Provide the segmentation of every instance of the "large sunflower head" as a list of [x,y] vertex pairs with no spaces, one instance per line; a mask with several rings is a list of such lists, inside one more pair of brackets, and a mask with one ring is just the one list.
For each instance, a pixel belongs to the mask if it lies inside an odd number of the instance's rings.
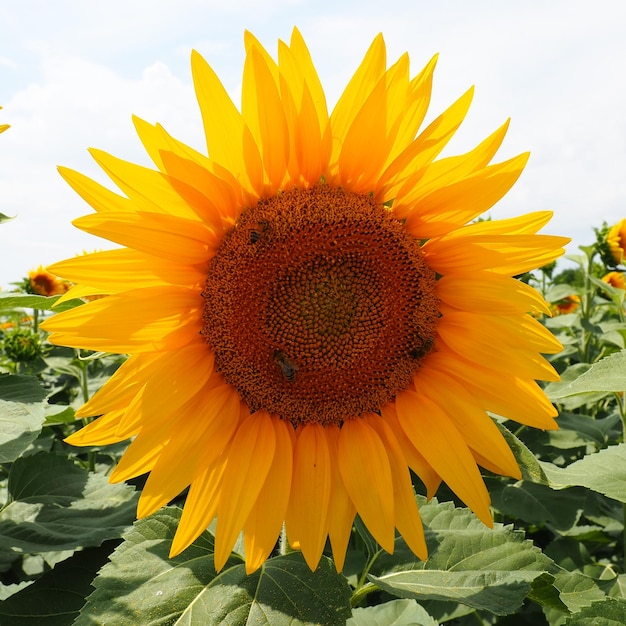
[[110,478],[118,482],[149,472],[137,513],[147,516],[189,487],[172,554],[181,552],[216,518],[215,566],[221,569],[242,529],[248,572],[256,570],[272,551],[284,522],[289,542],[299,546],[310,568],[316,568],[328,537],[339,570],[357,512],[383,549],[393,552],[396,529],[419,558],[427,553],[409,467],[433,495],[442,480],[489,525],[489,498],[478,467],[519,478],[517,462],[487,411],[542,429],[554,428],[556,413],[535,381],[559,379],[540,353],[555,353],[562,347],[530,314],[550,311],[539,293],[512,277],[548,263],[561,254],[566,238],[536,234],[552,215],[546,211],[499,221],[471,222],[498,201],[517,180],[528,155],[491,163],[505,135],[506,123],[467,154],[436,159],[464,119],[472,97],[471,89],[423,129],[436,59],[412,78],[406,53],[388,69],[382,35],[377,37],[330,114],[322,87],[301,34],[295,29],[289,44],[280,41],[276,62],[248,32],[240,112],[211,68],[196,52],[192,56],[193,75],[209,153],[203,154],[173,138],[162,127],[135,118],[136,129],[156,168],[145,168],[95,150],[91,154],[123,193],[116,193],[72,170],[61,169],[63,177],[97,212],[75,221],[77,227],[125,247],[59,262],[50,269],[77,284],[68,295],[108,294],[104,298],[55,316],[44,324],[53,342],[69,346],[129,354],[129,358],[77,416],[101,416],[68,440],[75,445],[101,445],[135,437]]

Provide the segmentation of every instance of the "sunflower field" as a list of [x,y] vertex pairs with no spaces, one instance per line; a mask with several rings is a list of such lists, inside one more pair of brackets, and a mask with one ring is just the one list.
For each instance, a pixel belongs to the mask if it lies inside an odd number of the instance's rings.
[[247,32],[241,107],[236,108],[211,66],[194,51],[191,62],[207,154],[178,141],[161,126],[134,117],[136,131],[155,167],[143,167],[95,149],[90,152],[116,191],[64,166],[59,173],[94,211],[74,221],[76,227],[119,246],[32,269],[0,297],[0,626],[324,625],[373,626],[614,626],[626,623],[626,361],[625,278],[626,222],[598,225],[593,242],[559,261],[569,238],[538,233],[552,218],[546,211],[496,221],[488,212],[518,180],[529,154],[494,163],[508,121],[466,154],[441,156],[471,106],[472,88],[425,125],[437,57],[412,77],[407,54],[388,65],[383,36],[377,37],[331,112],[303,36],[295,28],[289,43],[279,41],[277,61]]

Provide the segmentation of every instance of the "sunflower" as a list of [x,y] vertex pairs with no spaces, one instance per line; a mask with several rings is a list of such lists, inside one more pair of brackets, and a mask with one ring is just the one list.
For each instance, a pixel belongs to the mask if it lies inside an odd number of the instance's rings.
[[623,273],[616,271],[611,271],[604,275],[601,280],[615,288],[622,289],[626,290],[626,281]]
[[619,265],[623,263],[624,257],[624,251],[626,248],[626,219],[622,219],[610,228],[607,235],[607,242],[611,253],[616,264]]
[[409,468],[419,477],[430,497],[444,480],[484,523],[491,526],[490,499],[478,467],[519,479],[517,461],[487,411],[542,429],[556,428],[556,412],[535,381],[559,378],[540,353],[557,353],[562,346],[529,313],[550,311],[540,294],[512,277],[550,262],[562,253],[565,238],[535,234],[552,216],[543,211],[511,219],[470,223],[507,193],[522,171],[528,154],[490,165],[505,135],[507,122],[468,153],[436,160],[465,117],[472,98],[471,88],[424,129],[436,57],[412,78],[406,53],[387,69],[384,39],[378,35],[329,116],[324,92],[302,36],[295,28],[289,44],[279,41],[277,63],[250,33],[246,33],[241,112],[235,107],[215,73],[199,54],[192,52],[192,71],[207,142],[208,156],[176,140],[161,127],[135,118],[135,129],[157,169],[146,168],[92,149],[92,155],[123,193],[118,194],[72,170],[61,168],[62,176],[97,212],[73,222],[81,229],[125,246],[57,263],[50,269],[103,298],[54,316],[45,323],[52,342],[72,347],[130,354],[108,383],[76,413],[80,417],[101,416],[67,439],[73,445],[103,445],[134,438],[110,478],[120,482],[149,472],[138,506],[138,517],[148,516],[189,487],[170,555],[181,553],[216,518],[215,567],[221,570],[242,530],[247,572],[256,571],[270,554],[284,525],[289,542],[300,549],[311,570],[316,568],[328,537],[337,569],[341,570],[356,513],[385,551],[393,552],[396,529],[419,558],[428,556]]
[[563,314],[568,314],[574,312],[580,305],[581,300],[579,295],[575,294],[571,294],[553,304],[551,309],[551,313],[556,315]]
[[70,284],[65,280],[61,279],[45,269],[41,265],[35,270],[30,270],[26,284],[26,291],[29,293],[46,296],[51,296],[64,294],[70,289]]

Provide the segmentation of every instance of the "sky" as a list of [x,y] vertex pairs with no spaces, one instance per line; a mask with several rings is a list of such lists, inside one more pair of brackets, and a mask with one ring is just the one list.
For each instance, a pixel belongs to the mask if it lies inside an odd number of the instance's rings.
[[0,286],[5,290],[33,269],[80,253],[114,246],[73,227],[70,221],[93,210],[59,177],[57,165],[68,166],[116,189],[90,158],[86,148],[96,147],[133,162],[151,166],[130,122],[133,114],[153,123],[160,122],[175,137],[206,152],[200,116],[191,83],[190,50],[198,50],[217,72],[235,102],[239,102],[243,62],[243,32],[251,30],[274,57],[278,39],[288,40],[294,25],[300,29],[308,45],[332,107],[378,31],[384,34],[390,64],[408,50],[414,75],[438,52],[439,56],[427,124],[474,84],[476,89],[470,113],[444,154],[461,153],[471,148],[511,117],[511,125],[496,162],[530,150],[531,158],[517,185],[489,213],[494,220],[536,210],[554,210],[554,219],[542,232],[572,237],[568,252],[575,255],[578,246],[594,242],[594,228],[626,216],[626,0],[337,0],[333,2],[302,0],[109,0],[103,3],[80,0],[0,0],[0,124],[12,125],[0,138],[0,212],[16,218],[0,225]]

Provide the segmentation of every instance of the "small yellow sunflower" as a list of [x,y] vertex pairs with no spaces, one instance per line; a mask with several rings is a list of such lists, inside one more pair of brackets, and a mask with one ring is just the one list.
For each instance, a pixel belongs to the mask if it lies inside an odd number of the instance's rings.
[[616,271],[610,271],[600,279],[615,288],[626,290],[626,281],[623,273]]
[[508,122],[468,153],[436,160],[466,115],[473,94],[470,89],[421,131],[430,99],[435,57],[413,78],[406,53],[387,69],[384,39],[378,35],[329,116],[324,92],[303,38],[295,29],[289,44],[279,41],[278,63],[246,32],[241,112],[235,107],[215,73],[198,53],[192,53],[192,70],[207,142],[208,157],[172,137],[162,127],[135,118],[136,130],[157,169],[138,166],[93,149],[92,156],[122,191],[122,196],[72,170],[60,169],[64,178],[97,212],[77,220],[75,226],[125,247],[59,262],[51,270],[106,297],[50,318],[45,324],[53,343],[131,355],[77,416],[101,416],[67,440],[74,445],[103,445],[135,437],[110,478],[119,482],[150,472],[138,505],[138,517],[149,515],[190,487],[170,554],[179,554],[216,518],[215,566],[222,568],[243,529],[247,572],[254,572],[272,552],[284,522],[289,542],[298,546],[311,569],[316,568],[328,537],[338,571],[342,569],[349,536],[357,512],[382,548],[392,553],[396,529],[419,558],[426,558],[426,545],[408,468],[412,468],[432,496],[442,480],[489,526],[490,500],[478,467],[520,478],[517,462],[487,411],[542,429],[554,429],[556,412],[535,381],[559,378],[540,353],[556,353],[562,346],[529,313],[550,310],[538,292],[511,277],[550,262],[562,253],[566,238],[535,234],[552,217],[549,211],[467,225],[503,197],[519,176],[529,155],[490,164],[506,133]]
[[68,281],[61,279],[45,269],[41,265],[35,270],[29,271],[28,285],[27,285],[29,292],[39,295],[50,296],[65,294],[70,288]]
[[572,294],[567,296],[561,300],[553,304],[551,309],[551,313],[555,315],[564,314],[568,314],[573,312],[579,307],[580,303],[580,297],[576,294]]
[[616,224],[610,228],[607,236],[607,240],[609,247],[609,249],[617,265],[622,264],[624,259],[624,252],[626,249],[626,219],[622,219]]

